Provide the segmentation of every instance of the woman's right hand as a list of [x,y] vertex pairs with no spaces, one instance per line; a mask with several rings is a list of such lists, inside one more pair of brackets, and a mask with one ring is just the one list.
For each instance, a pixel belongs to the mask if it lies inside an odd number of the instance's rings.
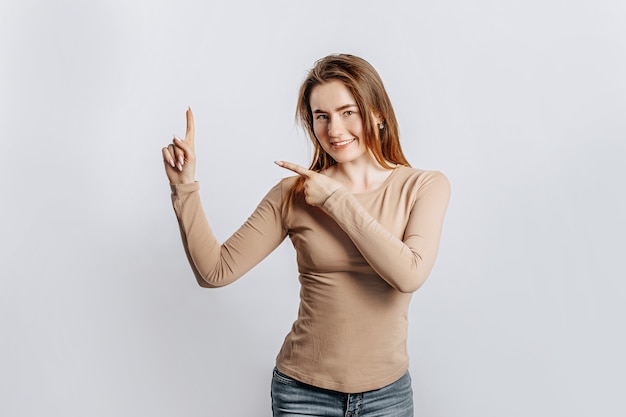
[[340,183],[324,174],[313,171],[293,163],[284,161],[275,161],[276,164],[284,168],[294,172],[304,178],[304,192],[305,200],[309,205],[321,207],[325,202],[329,196],[339,189],[343,187]]
[[179,139],[174,135],[172,143],[162,149],[162,153],[166,174],[169,180],[170,184],[180,184],[193,183],[195,180],[195,172],[196,164],[194,140],[194,126],[193,113],[189,107],[186,112],[186,116],[187,124],[185,137],[184,141]]

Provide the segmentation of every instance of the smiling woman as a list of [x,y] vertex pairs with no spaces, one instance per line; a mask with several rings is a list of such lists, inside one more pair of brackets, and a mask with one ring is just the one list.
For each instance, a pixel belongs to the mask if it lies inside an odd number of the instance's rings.
[[[331,157],[335,162],[340,163],[354,162],[360,158],[369,158],[366,143],[358,138],[364,138],[362,118],[354,98],[348,89],[342,82],[334,80],[320,85],[312,91],[310,101],[314,118],[314,131],[320,145]],[[379,125],[383,120],[379,120]]]
[[278,165],[297,174],[283,179],[270,190],[243,226],[222,244],[217,241],[203,211],[195,178],[194,123],[192,109],[187,109],[187,130],[184,141],[176,137],[162,152],[167,176],[171,184],[172,200],[187,257],[198,283],[204,287],[220,287],[235,281],[266,257],[289,235],[296,251],[301,288],[299,313],[278,354],[272,382],[272,405],[274,416],[342,416],[346,415],[403,417],[414,415],[407,349],[408,309],[411,296],[426,280],[435,262],[450,193],[449,181],[442,173],[411,168],[400,148],[396,118],[380,77],[371,65],[361,58],[344,54],[329,56],[318,61],[302,84],[297,114],[315,147],[315,154],[309,169],[284,161],[277,161]]

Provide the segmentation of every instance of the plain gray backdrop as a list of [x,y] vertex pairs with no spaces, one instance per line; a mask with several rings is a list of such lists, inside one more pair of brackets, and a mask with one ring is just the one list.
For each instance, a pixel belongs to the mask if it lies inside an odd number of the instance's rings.
[[242,224],[271,186],[288,173],[272,163],[280,158],[308,166],[312,150],[293,118],[299,84],[316,59],[339,51],[363,56],[380,72],[396,109],[405,153],[414,167],[443,170],[452,182],[452,195],[438,261],[427,283],[414,295],[410,314],[410,348],[416,417],[623,416],[626,366],[624,356],[626,199],[624,195],[626,171],[626,3],[620,0],[433,1],[87,1],[1,0],[0,5],[0,113],[2,196],[0,272],[0,416],[270,416],[270,374],[279,348],[297,313],[298,287],[293,248],[288,241],[238,282],[219,290],[197,287],[184,255],[160,154],[173,133],[184,135],[186,106],[192,106],[196,117],[198,171],[205,210],[221,241]]

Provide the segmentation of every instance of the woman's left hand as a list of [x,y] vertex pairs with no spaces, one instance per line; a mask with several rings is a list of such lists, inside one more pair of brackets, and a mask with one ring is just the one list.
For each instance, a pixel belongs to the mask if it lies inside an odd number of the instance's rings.
[[312,206],[322,206],[328,197],[337,190],[343,186],[340,183],[323,174],[310,170],[296,164],[284,161],[275,161],[276,164],[282,167],[292,171],[304,178],[304,193],[306,202]]

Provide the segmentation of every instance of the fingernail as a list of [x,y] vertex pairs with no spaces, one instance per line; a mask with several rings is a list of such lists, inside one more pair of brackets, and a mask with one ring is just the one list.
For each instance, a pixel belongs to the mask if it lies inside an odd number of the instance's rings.
[[174,162],[173,159],[170,159],[169,162],[172,167],[173,168],[175,168],[176,167]]
[[278,165],[278,166],[282,166],[282,161],[274,161],[274,163]]
[[184,165],[184,159],[182,155],[181,157],[180,155],[179,160],[181,166]]
[[180,172],[181,170],[182,172],[182,165],[179,163],[178,162],[177,166]]

